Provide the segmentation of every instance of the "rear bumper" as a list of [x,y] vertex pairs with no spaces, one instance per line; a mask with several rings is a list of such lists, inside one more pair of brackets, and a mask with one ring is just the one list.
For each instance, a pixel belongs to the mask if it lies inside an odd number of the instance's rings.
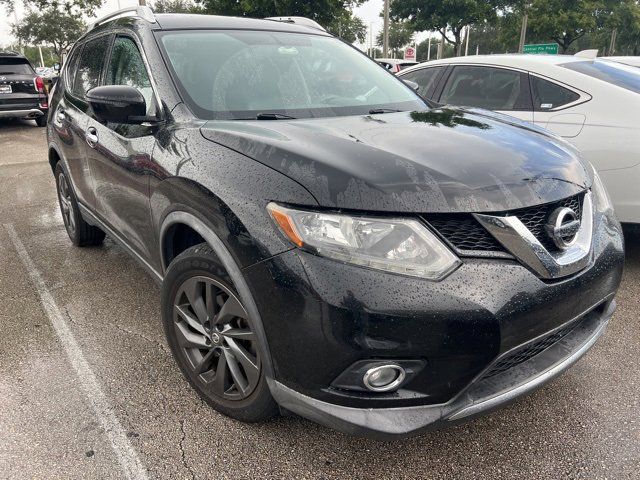
[[5,110],[0,110],[0,118],[36,118],[41,116],[45,114],[43,110],[35,108],[30,109]]
[[[469,419],[505,404],[543,385],[566,370],[588,351],[602,334],[615,309],[615,301],[607,300],[590,311],[556,329],[511,350],[502,355],[477,376],[467,388],[447,403],[436,405],[427,405],[398,408],[356,408],[333,404],[309,397],[290,388],[277,381],[270,381],[270,389],[277,402],[286,409],[322,424],[347,433],[381,439],[400,438],[417,434],[426,430],[434,429]],[[529,359],[496,374],[488,376],[501,362],[528,347],[559,333],[565,333],[560,339]]]

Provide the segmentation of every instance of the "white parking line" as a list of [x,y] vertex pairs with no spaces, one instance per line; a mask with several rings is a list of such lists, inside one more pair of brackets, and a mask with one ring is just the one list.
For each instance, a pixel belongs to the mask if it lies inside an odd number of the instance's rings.
[[94,410],[108,438],[126,477],[133,480],[144,480],[148,478],[147,473],[138,456],[128,439],[123,428],[113,410],[89,364],[85,359],[81,350],[43,279],[29,255],[12,224],[3,224],[39,295],[42,305],[75,371],[86,396]]

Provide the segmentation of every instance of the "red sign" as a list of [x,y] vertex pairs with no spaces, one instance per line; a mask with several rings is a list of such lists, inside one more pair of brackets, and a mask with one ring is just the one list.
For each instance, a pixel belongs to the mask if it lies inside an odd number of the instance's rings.
[[414,47],[406,47],[405,50],[404,55],[404,59],[410,61],[416,61],[416,48]]

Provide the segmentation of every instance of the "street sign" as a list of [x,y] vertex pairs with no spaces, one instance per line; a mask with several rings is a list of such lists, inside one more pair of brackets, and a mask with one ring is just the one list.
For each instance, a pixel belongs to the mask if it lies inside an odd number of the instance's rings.
[[556,43],[551,43],[547,44],[532,44],[524,45],[523,49],[523,53],[528,54],[558,54],[559,49],[559,45]]
[[404,55],[404,59],[408,61],[416,61],[416,56],[417,52],[415,47],[406,47],[405,50]]

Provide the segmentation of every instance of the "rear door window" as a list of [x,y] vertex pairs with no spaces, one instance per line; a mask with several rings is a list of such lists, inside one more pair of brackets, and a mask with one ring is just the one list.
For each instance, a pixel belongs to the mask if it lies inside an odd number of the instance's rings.
[[111,36],[105,35],[89,41],[85,45],[79,59],[73,87],[73,93],[77,96],[81,98],[90,90],[95,87],[99,86],[101,78],[103,65],[105,64],[107,52]]
[[530,76],[532,91],[534,111],[547,111],[568,105],[580,99],[580,95],[575,92],[555,83],[536,76]]
[[430,67],[412,71],[400,76],[404,80],[408,80],[414,82],[420,86],[418,92],[424,97],[431,98],[434,92],[437,80],[444,67]]
[[531,100],[527,77],[525,73],[502,68],[483,66],[455,66],[446,83],[439,101],[440,103],[461,106],[468,106],[500,111],[531,111]]

